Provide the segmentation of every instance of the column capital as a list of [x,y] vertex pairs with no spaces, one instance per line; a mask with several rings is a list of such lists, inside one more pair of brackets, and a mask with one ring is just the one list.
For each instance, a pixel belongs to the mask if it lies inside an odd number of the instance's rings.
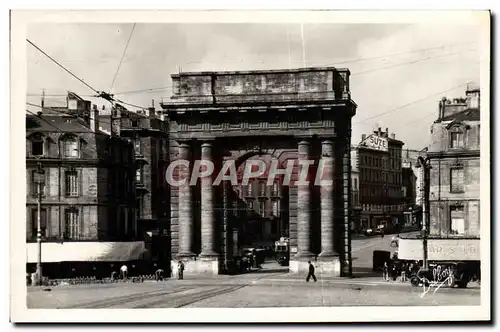
[[203,140],[203,143],[201,145],[202,148],[211,148],[213,145],[213,140]]

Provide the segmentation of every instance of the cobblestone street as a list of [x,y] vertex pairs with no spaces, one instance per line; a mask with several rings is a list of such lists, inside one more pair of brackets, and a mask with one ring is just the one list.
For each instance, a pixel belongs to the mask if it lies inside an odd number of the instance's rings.
[[268,274],[262,275],[252,274],[236,277],[225,277],[214,279],[173,280],[157,283],[145,283],[141,284],[125,283],[106,285],[91,285],[55,287],[48,291],[34,288],[28,289],[28,308],[147,308],[212,307],[227,308],[270,307],[327,306],[363,306],[386,305],[400,306],[407,305],[480,305],[480,288],[460,289],[440,289],[434,294],[432,289],[428,294],[422,296],[423,291],[421,287],[415,288],[408,284],[392,283],[385,284],[377,280],[366,278],[353,279],[321,280],[316,283],[307,283],[300,279],[290,278],[282,274]]

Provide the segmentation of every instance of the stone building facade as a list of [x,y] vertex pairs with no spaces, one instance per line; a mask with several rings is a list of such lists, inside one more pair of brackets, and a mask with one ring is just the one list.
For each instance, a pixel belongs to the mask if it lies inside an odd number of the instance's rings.
[[427,157],[431,166],[429,195],[430,217],[429,233],[431,237],[445,237],[479,238],[480,231],[480,95],[480,89],[467,89],[465,98],[448,99],[444,97],[439,104],[439,114],[437,119],[431,126],[431,142],[428,148]]
[[402,150],[403,142],[396,139],[395,134],[389,134],[388,128],[384,131],[379,128],[369,135],[362,135],[361,142],[354,150],[358,163],[360,182],[359,191],[360,189],[361,219],[361,226],[363,229],[374,228],[381,224],[386,224],[392,226],[397,226],[401,221],[403,217],[402,172]]
[[[27,189],[26,204],[27,226],[27,242],[36,241],[38,187],[35,181],[37,165],[41,165],[44,172],[44,186],[42,190],[41,211],[41,218],[44,261],[63,259],[82,260],[82,256],[70,258],[71,254],[80,255],[76,251],[70,252],[61,244],[68,242],[109,241],[133,241],[137,239],[137,225],[133,205],[135,195],[134,184],[134,160],[132,144],[116,135],[110,135],[99,130],[98,111],[95,107],[91,109],[90,103],[71,93],[68,96],[67,108],[46,108],[36,116],[29,113],[26,117],[26,169]],[[33,264],[32,249],[29,244],[28,261]],[[59,243],[59,246],[49,244]]]
[[[172,75],[173,95],[169,101],[161,104],[170,122],[170,135],[171,160],[182,160],[193,161],[201,158],[213,161],[219,171],[227,161],[234,161],[236,169],[249,158],[266,155],[277,158],[284,169],[288,160],[324,160],[330,167],[327,176],[334,180],[334,186],[290,185],[283,200],[282,211],[287,211],[286,222],[289,226],[291,249],[290,271],[297,273],[307,271],[307,261],[318,258],[318,268],[326,275],[350,275],[352,271],[349,227],[351,223],[350,174],[350,152],[351,118],[355,114],[356,104],[351,100],[349,88],[349,71],[345,69],[327,68],[309,68],[294,70],[184,73]],[[207,177],[193,186],[183,185],[171,189],[171,208],[172,260],[185,260],[186,273],[201,273],[218,274],[228,270],[233,256],[233,186],[226,180],[213,187],[213,178]],[[176,170],[182,178],[188,177],[192,171],[184,166]]]
[[152,106],[147,109],[132,112],[122,107],[117,107],[111,112],[102,112],[100,116],[101,123],[100,128],[108,133],[113,130],[133,144],[135,165],[135,201],[133,205],[136,215],[139,236],[145,241],[146,247],[151,258],[159,261],[166,260],[169,253],[169,242],[170,198],[168,184],[165,180],[165,172],[167,168],[170,155],[169,152],[168,123],[163,115],[156,114],[153,101]]

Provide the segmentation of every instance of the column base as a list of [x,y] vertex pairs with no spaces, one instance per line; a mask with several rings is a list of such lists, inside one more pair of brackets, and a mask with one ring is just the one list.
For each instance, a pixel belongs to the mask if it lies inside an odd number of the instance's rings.
[[308,251],[300,251],[302,252],[298,252],[295,256],[292,257],[293,260],[301,261],[305,261],[306,262],[311,260],[315,260],[315,256],[317,256],[313,253]]
[[339,258],[339,254],[333,251],[323,251],[325,252],[321,252],[318,256],[318,260],[323,260],[321,261],[330,260],[335,257]]
[[[196,277],[210,277],[219,275],[219,257],[194,257],[191,259],[181,259],[184,264],[184,279],[195,276]],[[174,260],[171,262],[172,274],[172,278],[178,278],[178,260]]]
[[[340,259],[337,255],[333,257],[329,257],[328,260],[326,258],[316,261],[311,261],[315,268],[315,274],[317,278],[328,277],[341,277],[341,268]],[[290,274],[299,274],[305,277],[309,271],[309,265],[307,261],[299,260],[290,260],[289,268]]]
[[219,256],[220,255],[214,252],[201,252],[198,257],[201,259],[206,260],[208,260],[217,259]]

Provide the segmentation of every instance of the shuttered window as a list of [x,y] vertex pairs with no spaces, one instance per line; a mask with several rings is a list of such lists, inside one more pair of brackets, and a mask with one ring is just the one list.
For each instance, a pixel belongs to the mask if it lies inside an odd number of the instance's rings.
[[464,191],[464,169],[460,167],[455,167],[457,168],[451,168],[450,173],[450,192],[452,192],[459,193]]

